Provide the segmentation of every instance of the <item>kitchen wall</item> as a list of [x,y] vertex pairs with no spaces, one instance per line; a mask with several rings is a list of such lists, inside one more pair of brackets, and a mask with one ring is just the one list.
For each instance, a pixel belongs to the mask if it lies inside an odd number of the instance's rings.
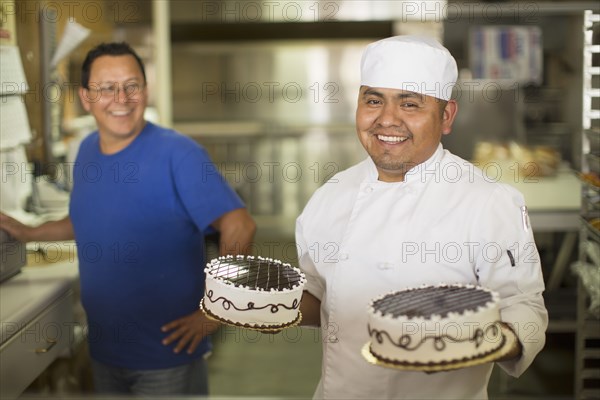
[[[359,61],[365,43],[398,33],[415,33],[432,35],[443,41],[456,57],[462,78],[469,79],[469,31],[478,26],[538,26],[542,33],[543,75],[540,82],[510,82],[503,84],[501,101],[488,101],[480,91],[461,96],[459,114],[452,134],[444,139],[444,145],[465,158],[471,158],[478,140],[516,140],[526,144],[542,144],[557,148],[566,162],[578,166],[581,96],[580,28],[582,4],[565,2],[499,3],[477,2],[466,6],[455,2],[365,1],[266,2],[212,1],[171,1],[169,5],[170,16],[173,116],[174,126],[206,146],[214,160],[256,215],[286,220],[298,214],[314,189],[330,176],[363,158],[365,154],[355,137],[353,122],[358,85]],[[105,40],[109,26],[114,40],[129,40],[147,62],[151,105],[168,94],[156,92],[158,82],[166,77],[157,75],[155,61],[157,40],[153,37],[151,8],[145,2],[135,0],[119,6],[102,1],[102,18],[93,19],[82,11],[87,3],[76,9],[78,21],[94,30],[89,42],[71,57],[69,73],[76,82],[82,57],[93,41]],[[65,105],[67,116],[80,111],[76,101]]]
[[[481,3],[465,8],[453,3],[439,2],[428,8],[432,18],[409,18],[408,2],[380,2],[335,2],[336,18],[316,20],[306,17],[317,10],[303,3],[295,16],[304,16],[291,22],[291,14],[267,17],[264,11],[256,21],[249,21],[250,10],[235,2],[216,2],[202,7],[186,2],[174,2],[171,7],[172,33],[173,115],[175,127],[206,146],[217,165],[248,204],[253,214],[278,222],[278,226],[288,230],[312,193],[328,177],[364,158],[365,153],[356,139],[353,123],[359,80],[359,61],[365,45],[377,39],[399,33],[415,33],[431,35],[442,40],[456,57],[461,74],[461,84],[456,92],[460,108],[453,134],[444,138],[444,145],[458,155],[471,160],[479,141],[517,142],[524,145],[546,145],[557,150],[565,161],[578,164],[578,133],[581,129],[579,92],[581,76],[580,59],[571,56],[579,51],[570,43],[581,43],[574,28],[581,20],[581,11],[537,3],[527,7]],[[500,83],[471,79],[469,46],[468,42],[470,29],[482,26],[539,26],[542,38],[543,73],[536,82],[508,79]],[[319,6],[323,17],[326,2],[315,2],[312,6]],[[446,13],[446,20],[434,15],[436,9]],[[376,12],[386,5],[388,14]]]
[[221,171],[250,207],[252,214],[261,217],[280,218],[282,227],[289,228],[314,190],[335,173],[351,165],[365,156],[356,137],[353,126],[354,112],[359,84],[358,67],[365,40],[286,40],[218,43],[175,43],[172,50],[173,62],[174,119],[177,129],[195,138],[206,147]]
[[359,62],[366,40],[318,40],[285,40],[214,43],[176,43],[172,44],[173,72],[173,96],[174,120],[178,122],[197,121],[260,121],[266,123],[291,126],[304,125],[352,123],[359,81]]
[[[355,135],[354,117],[360,80],[359,73],[360,59],[365,46],[372,41],[412,28],[422,33],[440,37],[440,24],[435,21],[435,12],[424,18],[416,14],[408,18],[400,16],[410,2],[368,2],[364,1],[316,2],[283,2],[279,3],[253,2],[251,7],[238,2],[217,2],[201,5],[176,1],[171,4],[173,91],[173,121],[177,129],[193,137],[206,147],[219,169],[246,202],[252,214],[259,219],[260,226],[292,233],[295,220],[314,191],[336,173],[364,159],[366,154]],[[405,19],[401,28],[392,21],[395,16]],[[433,7],[446,2],[430,2]]]

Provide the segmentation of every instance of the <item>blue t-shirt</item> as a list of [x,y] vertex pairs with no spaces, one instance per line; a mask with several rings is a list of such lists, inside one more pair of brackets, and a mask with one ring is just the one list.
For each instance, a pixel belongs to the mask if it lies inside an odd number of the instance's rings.
[[100,152],[98,131],[93,133],[82,142],[74,167],[74,181],[70,204],[70,213],[78,249],[82,302],[88,318],[88,340],[92,358],[107,364],[132,369],[152,369],[169,368],[188,363],[210,349],[209,339],[205,339],[193,355],[173,353],[174,345],[165,346],[160,343],[168,334],[160,330],[164,324],[197,311],[205,287],[203,230],[225,213],[243,207],[243,203],[218,172],[204,149],[192,140],[171,130],[148,123],[129,146],[116,154],[105,155]]

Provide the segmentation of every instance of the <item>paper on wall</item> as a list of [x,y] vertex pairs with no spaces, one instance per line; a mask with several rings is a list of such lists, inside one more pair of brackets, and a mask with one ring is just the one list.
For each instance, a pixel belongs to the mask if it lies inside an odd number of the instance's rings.
[[4,151],[30,142],[32,136],[24,100],[21,96],[0,96],[0,150]]
[[86,28],[79,24],[73,19],[69,19],[65,28],[64,32],[51,61],[51,68],[55,68],[61,60],[72,52],[90,33],[90,29]]

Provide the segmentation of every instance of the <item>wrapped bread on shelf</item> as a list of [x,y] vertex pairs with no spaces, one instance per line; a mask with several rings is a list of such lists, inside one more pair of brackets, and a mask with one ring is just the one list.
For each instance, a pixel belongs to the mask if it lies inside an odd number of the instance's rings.
[[484,170],[490,164],[495,164],[503,170],[509,171],[525,178],[553,176],[557,173],[561,160],[559,152],[553,148],[548,146],[526,146],[516,142],[502,143],[498,143],[483,141],[476,144],[474,153],[473,162]]
[[580,176],[581,180],[593,186],[600,188],[600,176],[596,173],[592,172],[588,172],[586,173],[581,173]]

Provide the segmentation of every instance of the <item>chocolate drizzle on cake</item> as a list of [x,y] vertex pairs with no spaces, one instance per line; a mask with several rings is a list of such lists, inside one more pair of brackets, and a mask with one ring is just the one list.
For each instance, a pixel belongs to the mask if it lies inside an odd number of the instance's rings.
[[401,335],[397,341],[386,331],[375,330],[368,326],[369,336],[374,337],[377,342],[381,344],[386,339],[395,346],[408,351],[412,351],[416,350],[422,345],[429,340],[433,341],[434,348],[438,351],[443,351],[446,347],[446,342],[473,342],[476,349],[482,344],[484,340],[497,339],[501,339],[499,327],[495,324],[490,324],[484,328],[478,328],[473,330],[473,336],[460,339],[447,334],[437,335],[425,335],[418,343],[413,343],[410,335]]
[[222,301],[222,305],[223,309],[228,310],[233,307],[235,310],[239,311],[260,310],[264,309],[269,308],[271,313],[277,313],[280,307],[290,310],[297,309],[299,306],[299,302],[295,298],[290,306],[281,303],[275,304],[267,304],[263,306],[256,306],[254,302],[248,302],[247,307],[239,307],[235,305],[232,301],[222,296],[214,299],[214,293],[211,289],[206,293],[206,297],[210,302],[215,303],[218,301]]
[[302,279],[302,275],[288,264],[284,264],[275,260],[260,258],[240,257],[236,258],[230,257],[226,258],[222,257],[210,265],[210,274],[216,278],[230,282],[237,287],[241,286],[252,289],[267,290],[265,291],[291,289],[297,286]]
[[373,307],[375,311],[379,311],[384,315],[391,315],[394,317],[405,316],[409,318],[421,317],[428,318],[435,314],[444,317],[451,313],[463,313],[470,310],[474,311],[479,307],[484,306],[487,302],[492,301],[492,294],[488,291],[481,290],[475,287],[443,286],[435,286],[403,291],[387,295],[373,302]]

